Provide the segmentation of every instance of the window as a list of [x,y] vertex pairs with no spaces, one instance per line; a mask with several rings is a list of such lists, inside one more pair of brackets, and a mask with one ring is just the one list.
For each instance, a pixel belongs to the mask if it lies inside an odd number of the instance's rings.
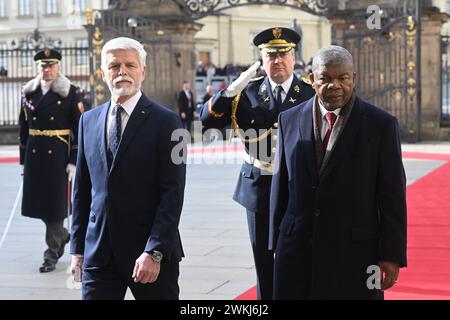
[[19,16],[30,16],[31,14],[31,10],[30,5],[31,7],[30,0],[19,0]]
[[109,0],[102,0],[101,9],[107,9],[109,6]]
[[46,13],[47,15],[56,14],[58,13],[57,2],[57,0],[46,0]]
[[5,0],[0,0],[0,18],[2,17],[6,17],[5,2]]
[[86,39],[76,40],[76,49],[77,47],[76,54],[76,64],[79,65],[87,65],[88,63],[88,50],[87,52],[88,44],[88,40]]
[[73,0],[73,4],[75,12],[86,12],[86,0]]

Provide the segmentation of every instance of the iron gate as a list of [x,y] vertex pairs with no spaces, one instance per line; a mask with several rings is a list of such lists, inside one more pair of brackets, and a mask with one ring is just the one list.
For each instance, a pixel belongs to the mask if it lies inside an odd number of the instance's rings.
[[348,49],[353,54],[357,75],[357,90],[360,95],[375,105],[388,111],[397,117],[400,125],[400,132],[402,140],[408,142],[415,142],[420,140],[420,125],[421,121],[420,104],[420,56],[420,33],[416,31],[420,29],[420,10],[418,0],[404,1],[404,6],[383,7],[382,25],[380,29],[369,30],[366,25],[368,16],[366,12],[355,12],[349,22],[345,22],[341,36],[336,38],[337,43]]
[[[37,75],[37,69],[33,57],[37,51],[30,48],[23,48],[19,49],[4,49],[0,50],[0,126],[11,126],[18,125],[20,106],[20,101],[22,86]],[[88,80],[90,75],[88,60],[88,46],[80,47],[71,46],[57,49],[62,53],[61,68],[61,72],[70,79],[73,84],[88,92],[89,90]]]

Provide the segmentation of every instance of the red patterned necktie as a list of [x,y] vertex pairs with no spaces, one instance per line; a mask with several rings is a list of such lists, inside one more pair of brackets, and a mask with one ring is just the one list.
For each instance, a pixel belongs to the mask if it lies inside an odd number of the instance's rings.
[[332,112],[328,112],[325,116],[328,122],[329,126],[329,127],[323,140],[323,149],[326,150],[327,148],[328,142],[332,131],[337,118],[336,114]]

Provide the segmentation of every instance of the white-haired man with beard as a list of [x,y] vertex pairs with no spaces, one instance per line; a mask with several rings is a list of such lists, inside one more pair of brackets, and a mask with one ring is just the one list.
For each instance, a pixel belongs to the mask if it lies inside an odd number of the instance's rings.
[[179,221],[183,202],[185,179],[185,162],[173,161],[178,159],[170,159],[173,146],[179,147],[179,141],[172,141],[171,137],[174,130],[183,128],[178,115],[145,96],[140,89],[146,73],[146,53],[142,45],[134,39],[121,37],[107,41],[102,50],[102,72],[111,93],[111,100],[104,104],[87,112],[81,117],[79,127],[79,149],[74,191],[73,218],[71,247],[72,259],[72,272],[82,267],[82,298],[87,300],[96,299],[123,299],[128,287],[136,299],[179,299],[178,277],[179,273],[179,262],[184,255],[178,230]]

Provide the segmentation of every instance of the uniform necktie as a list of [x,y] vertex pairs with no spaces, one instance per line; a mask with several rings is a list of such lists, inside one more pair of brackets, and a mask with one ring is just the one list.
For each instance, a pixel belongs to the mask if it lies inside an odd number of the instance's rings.
[[121,114],[123,110],[124,110],[122,106],[118,105],[117,104],[114,108],[116,109],[116,115],[111,124],[109,132],[109,148],[111,160],[113,160],[115,156],[120,142],[122,129],[122,123]]
[[325,116],[328,122],[329,126],[328,130],[327,131],[323,140],[323,149],[326,150],[327,148],[328,142],[332,131],[337,118],[336,114],[332,112],[328,112]]
[[277,85],[275,89],[276,95],[276,104],[279,108],[281,106],[283,101],[282,102],[282,97],[283,87],[281,85]]

